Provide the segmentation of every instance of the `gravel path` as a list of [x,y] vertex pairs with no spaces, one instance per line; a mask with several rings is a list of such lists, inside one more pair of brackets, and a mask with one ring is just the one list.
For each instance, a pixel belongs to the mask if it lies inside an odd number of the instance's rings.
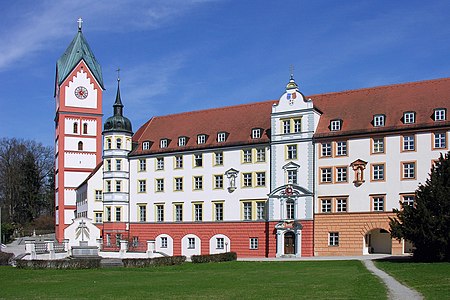
[[380,278],[384,282],[388,289],[389,299],[396,300],[404,300],[402,299],[415,300],[424,299],[422,295],[416,291],[400,283],[391,276],[379,269],[375,266],[372,260],[362,260],[367,269],[373,273]]

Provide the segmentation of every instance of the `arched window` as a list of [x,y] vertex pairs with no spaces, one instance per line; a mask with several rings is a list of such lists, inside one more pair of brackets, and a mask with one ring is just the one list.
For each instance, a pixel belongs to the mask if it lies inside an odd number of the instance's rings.
[[117,149],[121,149],[121,146],[122,142],[120,138],[119,137],[116,141],[116,147]]
[[83,125],[83,134],[87,134],[88,132],[88,125],[89,124],[85,123]]
[[83,150],[83,143],[84,142],[80,141],[78,143],[78,150],[81,151]]
[[74,123],[73,124],[73,133],[78,133],[78,123],[76,122]]

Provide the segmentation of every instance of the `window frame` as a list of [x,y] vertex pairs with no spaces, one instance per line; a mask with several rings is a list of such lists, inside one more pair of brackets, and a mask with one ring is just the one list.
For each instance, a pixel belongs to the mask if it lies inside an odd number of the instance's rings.
[[383,114],[375,114],[373,117],[373,126],[376,127],[385,127],[386,120],[386,116]]

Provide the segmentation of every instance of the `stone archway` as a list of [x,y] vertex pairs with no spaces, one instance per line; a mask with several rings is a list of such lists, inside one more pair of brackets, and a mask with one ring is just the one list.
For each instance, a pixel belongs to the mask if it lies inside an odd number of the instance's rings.
[[365,254],[392,254],[392,240],[388,231],[384,229],[380,228],[376,228],[369,231],[364,235],[364,239],[363,252]]

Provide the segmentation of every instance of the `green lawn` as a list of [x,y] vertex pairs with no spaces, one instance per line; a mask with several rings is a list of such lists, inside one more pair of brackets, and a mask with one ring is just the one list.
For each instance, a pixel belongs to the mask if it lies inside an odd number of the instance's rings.
[[399,281],[418,291],[427,299],[450,299],[450,263],[421,263],[398,261],[375,261],[376,266],[385,271],[394,277]]
[[372,276],[359,261],[306,261],[304,262],[235,262],[200,264],[186,263],[180,266],[161,267],[136,269],[124,268],[80,270],[27,270],[8,267],[0,267],[0,298],[45,298],[83,298],[142,299],[146,298],[159,299],[316,299],[386,299],[386,290],[377,277]]

